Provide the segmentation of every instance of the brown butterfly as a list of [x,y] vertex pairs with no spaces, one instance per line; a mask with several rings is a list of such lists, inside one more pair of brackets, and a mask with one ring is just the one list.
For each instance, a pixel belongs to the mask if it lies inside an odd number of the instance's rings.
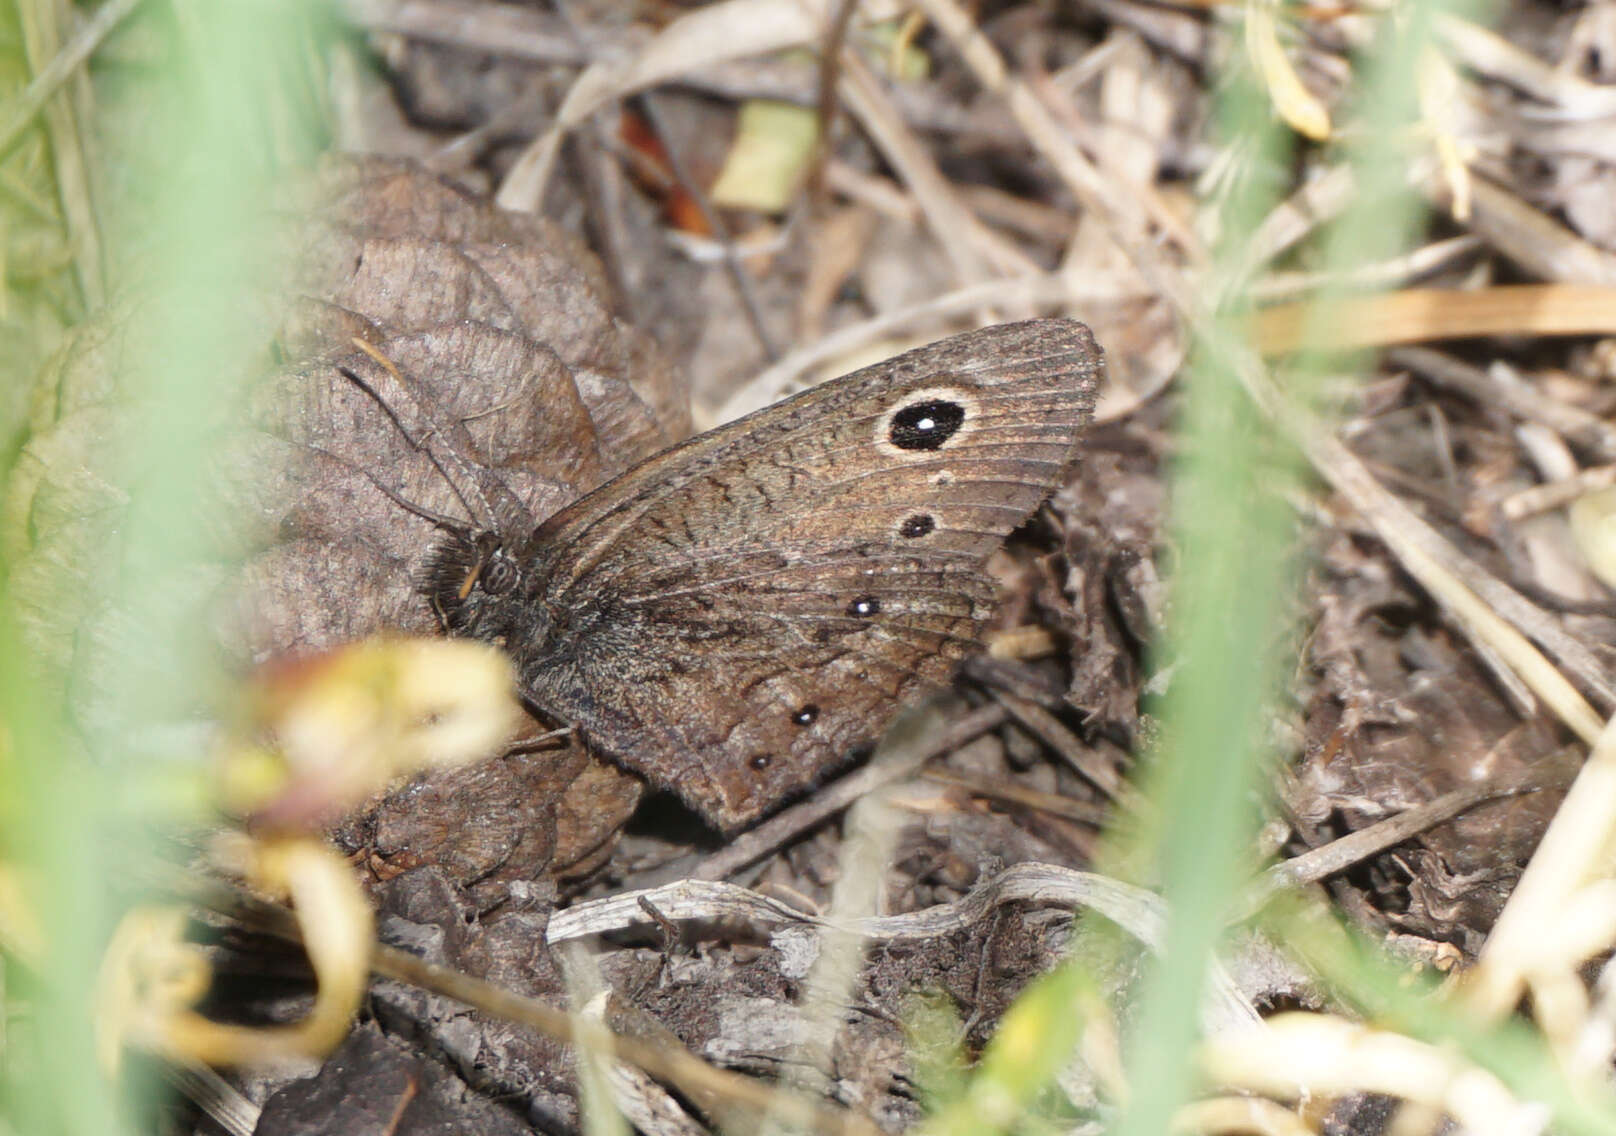
[[948,680],[955,663],[974,647],[995,595],[984,561],[1060,483],[1091,412],[1104,362],[1088,328],[1069,320],[1041,320],[997,326],[956,336],[852,373],[678,445],[645,461],[535,526],[499,494],[498,520],[476,530],[453,524],[429,563],[427,594],[450,631],[501,645],[516,663],[522,695],[544,716],[575,727],[591,745],[658,786],[674,791],[711,824],[736,830],[816,783],[882,730],[901,703]]

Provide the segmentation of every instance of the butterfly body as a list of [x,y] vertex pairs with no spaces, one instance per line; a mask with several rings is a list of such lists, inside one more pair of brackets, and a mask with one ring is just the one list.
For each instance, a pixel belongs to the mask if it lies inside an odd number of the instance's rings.
[[727,831],[740,827],[819,780],[880,731],[902,701],[946,681],[990,615],[995,588],[983,569],[987,556],[1059,485],[1091,410],[1102,367],[1100,352],[1081,323],[1048,319],[984,329],[924,347],[828,383],[657,454],[531,529],[451,537],[435,554],[426,589],[452,631],[502,645],[515,661],[523,695],[547,715],[576,727],[592,745],[659,786],[675,790],[708,821]]

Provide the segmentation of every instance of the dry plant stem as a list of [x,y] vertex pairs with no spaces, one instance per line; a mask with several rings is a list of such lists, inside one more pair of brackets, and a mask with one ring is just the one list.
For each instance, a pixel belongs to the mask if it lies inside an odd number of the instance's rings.
[[690,875],[697,880],[720,880],[742,869],[844,809],[865,794],[914,775],[925,763],[1002,724],[1009,717],[1003,706],[991,705],[977,710],[949,726],[934,742],[910,753],[888,755],[890,759],[867,764],[736,838],[724,849],[703,861]]
[[[682,1041],[656,1018],[633,1004],[622,1000],[613,992],[606,992],[604,998],[605,1020],[616,1034],[649,1043],[679,1049],[683,1047]],[[688,1086],[682,1091],[719,1132],[745,1132],[756,1126],[759,1117],[755,1109],[736,1107],[726,1095],[700,1091],[693,1092]],[[630,1067],[614,1062],[614,1069],[625,1071]],[[661,1133],[660,1129],[641,1128],[644,1131]],[[705,1136],[710,1129],[700,1127],[699,1132]]]
[[[1520,382],[1513,382],[1430,349],[1409,347],[1390,351],[1386,358],[1395,365],[1406,368],[1441,386],[1461,393],[1483,407],[1499,407],[1522,419],[1540,423],[1604,462],[1616,460],[1616,430],[1602,419],[1582,409],[1545,396],[1541,390]],[[1616,290],[1598,289],[1604,293],[1607,316],[1616,315]]]
[[[586,1043],[601,1030],[591,1022],[581,1031],[570,1014],[531,998],[520,996],[489,983],[384,944],[374,945],[370,968],[376,975],[401,981],[454,999],[479,1010],[527,1026],[564,1041]],[[664,1042],[650,1044],[619,1036],[612,1041],[612,1056],[629,1062],[696,1098],[727,1099],[758,1113],[775,1106],[778,1091],[740,1075],[713,1068],[687,1052]],[[301,941],[295,918],[286,908],[214,882],[202,886],[187,879],[179,888],[196,903],[291,942]],[[858,1116],[796,1100],[786,1106],[792,1120],[814,1131],[879,1136],[877,1129]]]
[[819,87],[816,108],[818,120],[818,139],[806,184],[810,213],[818,217],[827,212],[829,200],[825,174],[826,164],[833,150],[839,106],[836,94],[842,56],[849,28],[858,5],[857,0],[839,0],[820,52],[819,67]]
[[[684,1050],[618,1036],[611,1039],[612,1054],[693,1096],[706,1095],[727,1099],[758,1111],[771,1110],[814,1131],[877,1136],[877,1130],[862,1117],[817,1106],[745,1077],[711,1067]],[[375,972],[449,997],[495,1016],[524,1025],[569,1042],[586,1044],[602,1032],[595,1024],[581,1030],[570,1014],[455,970],[425,961],[404,951],[378,944],[372,961]]]
[[[1560,626],[1559,622],[1464,555],[1376,480],[1353,453],[1287,405],[1273,401],[1282,397],[1269,388],[1267,404],[1281,410],[1281,418],[1300,440],[1316,468],[1368,521],[1402,565],[1443,606],[1469,636],[1492,646],[1565,724],[1590,743],[1602,729],[1602,719],[1560,672],[1530,644],[1522,630],[1556,654],[1562,663],[1607,705],[1616,704],[1616,691],[1597,656]],[[1255,376],[1266,388],[1267,376]]]
[[[1208,41],[1212,34],[1211,25],[1196,13],[1175,10],[1169,6],[1135,0],[1089,0],[1086,11],[1136,32],[1147,42],[1193,66],[1201,66],[1208,55]],[[1190,4],[1190,9],[1201,6]]]
[[811,13],[792,0],[719,0],[676,18],[626,56],[605,57],[592,63],[576,77],[555,113],[553,121],[521,153],[506,174],[496,196],[496,204],[513,211],[534,212],[540,207],[563,136],[610,102],[677,77],[726,60],[803,45],[816,39],[819,30]]
[[995,690],[993,694],[1020,723],[1041,739],[1081,776],[1114,800],[1125,795],[1124,783],[1116,768],[1097,758],[1096,754],[1082,745],[1058,719],[1042,706],[1004,690]]
[[[704,426],[730,421],[779,400],[802,375],[850,352],[857,351],[882,338],[986,308],[1038,307],[1049,305],[1077,305],[1088,298],[1115,301],[1129,294],[1110,278],[1080,282],[1041,272],[1024,276],[994,280],[964,288],[843,328],[792,352],[751,379],[725,402]],[[1107,403],[1095,421],[1108,421],[1134,407],[1116,408]],[[1084,284],[1093,285],[1093,290],[1079,287]]]
[[557,948],[553,953],[562,975],[575,1025],[587,1041],[577,1046],[572,1056],[577,1079],[580,1112],[587,1132],[628,1136],[621,1122],[625,1120],[639,1131],[680,1133],[692,1130],[693,1122],[662,1087],[632,1066],[611,1059],[613,1036],[605,1015],[611,995],[601,977],[595,956],[586,945],[575,941]]
[[1496,1018],[1510,1012],[1533,977],[1532,970],[1546,965],[1568,970],[1582,960],[1544,959],[1544,928],[1558,925],[1574,897],[1590,882],[1608,871],[1608,855],[1616,819],[1611,803],[1616,797],[1616,723],[1615,719],[1601,731],[1585,764],[1567,794],[1487,940],[1471,977],[1470,1000],[1485,1015]]
[[1024,862],[983,880],[959,901],[895,915],[858,917],[846,922],[806,912],[754,890],[719,881],[683,880],[652,889],[624,893],[582,903],[553,915],[545,936],[552,946],[575,939],[653,925],[644,905],[673,921],[733,921],[769,927],[833,927],[882,943],[930,939],[968,929],[1006,903],[1034,903],[1042,906],[1094,909],[1152,949],[1160,947],[1164,914],[1160,898],[1148,890],[1107,877],[1049,864]]
[[[870,940],[886,942],[934,938],[969,928],[1006,903],[1017,902],[1054,907],[1091,909],[1113,922],[1152,950],[1160,950],[1165,926],[1165,904],[1155,893],[1108,877],[1044,863],[1025,862],[980,882],[962,900],[913,912],[855,920],[838,928]],[[556,914],[546,930],[549,943],[651,924],[641,901],[646,900],[664,917],[675,920],[730,920],[768,925],[832,926],[832,922],[749,889],[717,881],[686,879],[648,890],[625,893],[587,902]],[[1203,1012],[1209,1031],[1249,1027],[1258,1022],[1254,1012],[1222,965],[1214,964]]]
[[1616,465],[1606,465],[1584,470],[1573,477],[1543,484],[1521,491],[1503,500],[1499,508],[1504,518],[1517,520],[1564,506],[1585,494],[1616,485]]
[[940,767],[923,770],[921,777],[926,781],[945,786],[961,789],[974,796],[995,800],[1098,827],[1104,824],[1111,814],[1109,809],[1101,805],[1056,794],[1032,789],[1008,779],[975,776]]
[[165,1080],[201,1109],[228,1136],[253,1136],[262,1112],[261,1107],[249,1100],[219,1074],[207,1065],[173,1062],[164,1071]]
[[1048,161],[1079,202],[1105,220],[1117,245],[1156,292],[1169,300],[1184,318],[1199,327],[1209,326],[1190,282],[1182,273],[1164,264],[1151,246],[1128,241],[1121,234],[1140,231],[1133,202],[1103,179],[1076,147],[1063,135],[1049,113],[1026,86],[1008,76],[1003,60],[976,28],[968,15],[951,0],[921,0],[920,6],[948,37],[985,88],[1003,95],[1014,118],[1038,153]]
[[68,43],[41,68],[23,91],[7,104],[0,126],[0,156],[6,154],[48,101],[77,70],[108,34],[139,5],[140,0],[106,0],[90,19],[80,27]]
[[[340,0],[343,17],[358,28],[503,57],[551,65],[584,66],[601,59],[631,53],[645,42],[636,29],[590,28],[587,42],[580,43],[550,13],[530,7],[487,0]],[[732,100],[773,99],[811,108],[818,103],[818,69],[808,64],[765,54],[758,57],[721,60],[667,79],[669,84]],[[917,129],[947,134],[966,133],[990,139],[1003,132],[1004,116],[994,108],[971,108],[954,101],[934,83],[904,83],[891,93],[905,120]]]
[[1576,776],[1578,749],[1567,747],[1513,777],[1492,779],[1464,786],[1269,868],[1246,890],[1240,907],[1249,913],[1259,909],[1280,891],[1316,883],[1489,800],[1568,786]]
[[1341,164],[1311,179],[1272,209],[1245,243],[1245,254],[1240,267],[1234,274],[1238,280],[1255,275],[1260,268],[1299,243],[1323,224],[1338,217],[1348,208],[1356,194],[1356,179],[1350,167]]
[[608,145],[612,132],[609,120],[614,123],[617,117],[601,111],[590,122],[590,144],[580,148],[581,165],[588,199],[586,205],[593,229],[599,236],[600,254],[621,313],[631,324],[641,322],[639,298],[627,284],[634,246],[628,227],[625,208],[626,171]]
[[59,49],[57,20],[73,10],[66,5],[20,4],[16,10],[29,63],[36,75],[0,128],[0,155],[4,155],[36,115],[41,114],[50,139],[49,160],[52,164],[60,210],[66,222],[74,258],[74,270],[86,309],[97,310],[106,301],[101,236],[91,191],[92,182],[77,113],[62,86],[74,78],[91,52],[133,9],[138,0],[108,0],[65,46]]
[[1435,19],[1435,30],[1449,51],[1464,65],[1513,86],[1533,98],[1562,108],[1554,114],[1558,118],[1599,118],[1616,114],[1616,89],[1588,82],[1566,69],[1548,64],[1511,43],[1493,31],[1444,11]]
[[1275,302],[1328,288],[1377,289],[1396,287],[1407,281],[1427,276],[1454,265],[1478,251],[1482,246],[1480,239],[1467,234],[1428,244],[1407,254],[1360,266],[1346,273],[1324,272],[1285,272],[1273,273],[1255,281],[1250,288],[1251,298],[1260,303]]
[[1059,245],[1071,238],[1072,220],[1068,213],[1054,207],[990,185],[963,185],[959,191],[964,201],[990,225],[1005,229],[1034,241],[1050,245]]
[[[1083,164],[1130,213],[1124,214],[1135,226],[1133,241],[1148,240],[1148,224],[1154,224],[1167,242],[1198,254],[1202,244],[1187,221],[1170,207],[1157,190],[1153,176],[1140,176],[1141,167],[1117,156],[1104,171],[1090,163],[1085,153],[1069,139],[1085,139],[1095,150],[1095,130],[1062,87],[1057,86],[1044,71],[1032,71],[1007,80],[1007,97],[1018,86],[1021,92],[1007,108],[1035,148],[1043,147],[1064,162]],[[1066,271],[1082,270],[1081,266],[1090,259],[1082,250],[1083,239],[1071,231],[1082,226],[1081,217],[1057,241],[1065,246],[1061,268]],[[1080,173],[1074,164],[1072,174]]]
[[713,207],[707,195],[690,174],[672,141],[654,95],[647,91],[637,96],[637,102],[652,130],[661,141],[672,173],[680,188],[691,197],[723,251],[723,264],[742,303],[750,326],[766,358],[772,362],[779,358],[779,349],[767,327],[756,294],[756,288],[738,253],[726,223]]
[[1036,270],[1036,265],[986,227],[961,202],[951,185],[937,168],[929,151],[910,131],[868,66],[853,52],[844,50],[839,92],[851,116],[856,119],[914,197],[931,230],[952,265],[958,284],[969,285],[996,275],[1021,274]]
[[832,208],[814,220],[816,236],[811,243],[810,261],[795,307],[796,342],[814,342],[822,336],[825,319],[844,283],[854,274],[868,252],[869,243],[879,224],[878,213],[859,203],[840,208]]
[[1279,305],[1262,310],[1258,315],[1256,339],[1263,354],[1285,354],[1305,346],[1317,349],[1344,350],[1430,340],[1495,335],[1583,335],[1616,333],[1616,286],[1545,284],[1499,286],[1472,291],[1418,288],[1335,300],[1331,323],[1316,331],[1308,326],[1309,302]]
[[[1513,194],[1480,176],[1471,177],[1471,213],[1467,228],[1488,242],[1493,248],[1538,279],[1566,283],[1616,286],[1616,256],[1581,238]],[[1419,184],[1437,207],[1447,208],[1448,188],[1438,178],[1427,176]]]
[[1471,644],[1477,654],[1478,660],[1493,677],[1509,705],[1523,721],[1532,717],[1538,712],[1538,702],[1532,690],[1521,677],[1517,675],[1504,656],[1492,644],[1472,637]]
[[885,884],[902,823],[883,793],[865,795],[850,809],[845,836],[838,854],[838,874],[825,924],[819,930],[818,954],[805,980],[799,999],[804,1028],[783,1083],[818,1097],[828,1090],[834,1040],[839,1034],[844,1010],[851,1004],[868,942],[854,927],[876,916],[883,903]]
[[975,25],[970,16],[952,0],[919,0],[918,5],[948,38],[985,89],[1003,97],[1010,112],[1038,153],[1046,159],[1078,200],[1088,207],[1098,206],[1117,231],[1145,232],[1147,219],[1169,234],[1181,231],[1179,223],[1163,206],[1146,215],[1137,204],[1154,202],[1155,194],[1129,197],[1110,184],[1066,137],[1049,111],[1023,82],[1010,76],[1001,57]]
[[[1483,240],[1536,277],[1548,281],[1609,286],[1616,285],[1616,256],[1590,243],[1507,190],[1477,175],[1469,178],[1470,215],[1465,225],[1472,236]],[[1350,166],[1337,166],[1302,188],[1271,212],[1249,242],[1244,267],[1237,277],[1254,274],[1258,267],[1292,247],[1320,225],[1342,214],[1357,192],[1356,178]],[[1450,187],[1433,163],[1418,159],[1411,164],[1410,182],[1440,209],[1450,208]]]
[[1287,427],[1300,441],[1317,471],[1353,506],[1408,571],[1456,618],[1457,626],[1488,659],[1505,661],[1574,731],[1587,740],[1598,733],[1599,716],[1552,665],[1518,633],[1517,628],[1553,651],[1580,681],[1607,703],[1616,697],[1616,690],[1598,658],[1579,640],[1565,632],[1559,621],[1472,561],[1375,480],[1360,460],[1284,400],[1270,380],[1253,365],[1240,369],[1246,387],[1274,416],[1294,419]]
[[1180,1108],[1173,1118],[1172,1131],[1176,1133],[1254,1133],[1258,1136],[1316,1136],[1294,1111],[1274,1102],[1255,1097],[1225,1096],[1197,1101]]
[[1332,1016],[1307,1013],[1285,1013],[1269,1019],[1264,1028],[1233,1034],[1205,1046],[1200,1061],[1204,1074],[1213,1082],[1289,1099],[1369,1091],[1436,1106],[1452,1116],[1463,1130],[1482,1136],[1513,1136],[1542,1129],[1531,1121],[1538,1106],[1517,1100],[1495,1076],[1444,1050],[1392,1032],[1376,1030]]
[[854,204],[865,206],[888,219],[910,226],[920,223],[920,213],[911,196],[894,182],[883,176],[859,170],[831,156],[827,161],[825,172],[827,186]]
[[484,3],[477,0],[343,0],[340,6],[344,18],[358,28],[512,58],[552,64],[585,64],[593,57],[590,51],[554,19],[543,19],[539,13],[513,3]]

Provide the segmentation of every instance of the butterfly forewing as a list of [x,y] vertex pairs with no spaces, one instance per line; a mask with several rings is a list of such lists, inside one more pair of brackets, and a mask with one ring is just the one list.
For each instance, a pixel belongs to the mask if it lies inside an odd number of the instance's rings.
[[1090,412],[1103,364],[1088,329],[1069,320],[1005,325],[956,336],[839,379],[657,455],[542,524],[528,555],[542,575],[530,595],[558,631],[534,643],[509,643],[530,696],[540,707],[569,722],[613,758],[678,794],[723,830],[740,827],[821,778],[859,744],[874,739],[904,699],[943,682],[974,643],[991,609],[993,589],[982,568],[986,557],[1059,485]]

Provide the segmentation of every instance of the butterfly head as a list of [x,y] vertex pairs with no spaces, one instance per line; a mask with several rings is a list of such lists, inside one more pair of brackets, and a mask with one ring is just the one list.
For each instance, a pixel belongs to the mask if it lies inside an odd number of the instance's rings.
[[451,633],[502,646],[508,645],[516,633],[530,634],[534,608],[530,595],[531,574],[523,568],[523,560],[499,533],[488,530],[451,532],[437,547],[426,566],[422,588],[445,627]]

